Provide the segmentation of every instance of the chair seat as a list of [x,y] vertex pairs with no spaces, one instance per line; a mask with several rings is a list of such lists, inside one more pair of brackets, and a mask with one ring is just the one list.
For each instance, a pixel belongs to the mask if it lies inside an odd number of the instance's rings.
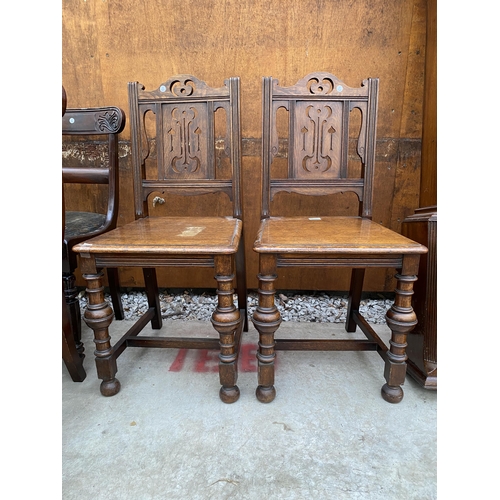
[[404,254],[427,253],[427,248],[369,219],[358,217],[303,217],[272,217],[265,219],[261,223],[257,238],[254,244],[254,250],[259,253],[279,253],[298,254],[302,253],[333,254]]
[[127,224],[75,246],[73,250],[78,253],[82,252],[92,254],[119,254],[126,255],[135,254],[168,255],[199,254],[233,254],[237,251],[242,229],[242,220],[230,217],[147,217]]
[[65,214],[65,237],[67,240],[71,238],[87,234],[95,231],[104,226],[106,219],[106,215],[104,214],[89,212],[67,211]]

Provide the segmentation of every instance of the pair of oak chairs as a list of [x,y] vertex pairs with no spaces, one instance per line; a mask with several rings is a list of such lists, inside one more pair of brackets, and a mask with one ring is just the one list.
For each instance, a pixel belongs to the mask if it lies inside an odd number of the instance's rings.
[[[406,336],[418,322],[412,307],[413,284],[417,278],[420,256],[427,251],[425,247],[372,221],[372,207],[378,92],[378,78],[369,78],[358,88],[350,88],[331,73],[317,72],[307,75],[291,87],[282,87],[276,79],[265,77],[262,82],[262,188],[261,221],[253,249],[259,256],[259,274],[258,305],[251,319],[259,335],[257,354],[258,366],[257,398],[262,402],[270,402],[275,398],[274,373],[276,350],[375,350],[385,361],[383,398],[390,403],[401,402],[406,371]],[[133,164],[135,220],[77,244],[71,250],[78,255],[81,272],[86,281],[88,303],[83,318],[94,333],[96,366],[102,395],[113,396],[121,389],[116,377],[118,356],[128,347],[219,349],[220,399],[226,403],[236,402],[240,393],[237,384],[237,364],[242,331],[248,331],[248,320],[242,211],[240,81],[238,77],[227,78],[222,87],[213,89],[192,75],[178,75],[164,82],[155,90],[147,90],[137,82],[128,83]],[[275,284],[279,268],[292,267],[347,267],[352,269],[346,330],[353,333],[358,327],[364,334],[365,339],[275,339],[282,318],[275,304]],[[211,320],[218,336],[213,338],[147,336],[141,333],[148,322],[155,331],[163,327],[155,268],[170,267],[208,266],[214,269],[218,301]],[[104,297],[103,271],[128,266],[142,269],[149,308],[117,342],[112,344],[109,331],[115,313]],[[365,268],[393,268],[397,270],[395,300],[385,317],[392,333],[388,348],[359,312]],[[272,213],[274,197],[281,192],[320,196],[354,191],[359,201],[359,212],[352,216],[280,216]],[[217,192],[231,201],[232,212],[226,216],[168,216],[169,195],[203,195]],[[349,142],[354,143],[359,162],[350,162]],[[63,130],[71,130],[69,109],[63,119]],[[350,118],[354,109],[359,110],[356,121]]]

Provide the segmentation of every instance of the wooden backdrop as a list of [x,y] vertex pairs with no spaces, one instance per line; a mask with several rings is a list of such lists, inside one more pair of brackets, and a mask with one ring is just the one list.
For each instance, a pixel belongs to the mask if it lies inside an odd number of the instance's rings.
[[[251,246],[259,223],[260,196],[261,76],[274,76],[284,86],[291,85],[312,71],[329,71],[351,86],[359,86],[366,77],[379,77],[380,84],[374,205],[374,220],[399,232],[402,220],[419,206],[420,174],[426,31],[426,0],[275,0],[271,2],[252,0],[141,0],[62,0],[62,74],[69,107],[120,106],[128,116],[127,81],[139,81],[151,90],[174,74],[191,73],[212,86],[221,86],[228,76],[240,76],[242,95],[244,218],[248,287],[257,288],[258,259]],[[348,270],[315,270],[283,269],[276,284],[279,289],[348,290]],[[134,219],[130,148],[130,131],[128,124],[121,136],[120,157],[120,201],[119,226]],[[159,271],[159,284],[163,287],[213,287],[215,283],[210,269],[199,270]],[[68,165],[83,158],[99,161],[98,146],[84,143],[65,143],[63,161]],[[393,270],[367,270],[365,289],[371,291],[393,291]],[[96,208],[99,204],[98,197],[76,187],[65,195],[71,208],[82,207]],[[121,284],[132,287],[142,285],[142,274],[134,270],[121,269]],[[351,207],[351,199],[328,198],[315,201],[318,210],[333,213],[330,202],[339,201],[343,211]],[[310,211],[311,200],[299,203],[301,210]],[[207,204],[201,196],[198,203]],[[78,275],[78,284],[85,284]]]

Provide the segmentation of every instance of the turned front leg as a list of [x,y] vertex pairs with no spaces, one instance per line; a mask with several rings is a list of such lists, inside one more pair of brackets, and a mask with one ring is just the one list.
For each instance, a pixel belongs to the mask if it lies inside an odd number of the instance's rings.
[[235,307],[233,298],[234,290],[233,285],[234,275],[232,274],[233,262],[231,255],[215,256],[215,277],[218,287],[217,292],[218,304],[212,316],[211,321],[220,338],[219,369],[219,374],[221,387],[219,395],[221,400],[226,403],[232,403],[238,400],[240,395],[240,391],[237,385],[237,368],[238,354],[235,340],[237,331],[240,327],[241,320],[239,310]]
[[259,334],[259,339],[257,355],[258,365],[258,386],[256,390],[256,396],[258,400],[264,403],[268,403],[274,400],[276,393],[274,385],[275,346],[274,335],[281,322],[281,316],[275,304],[274,298],[275,294],[274,283],[277,278],[276,269],[276,255],[260,254],[259,263],[259,287],[258,291],[259,303],[252,317],[252,321]]
[[102,380],[100,391],[103,396],[112,396],[119,392],[120,388],[120,383],[115,377],[117,371],[116,358],[113,352],[108,328],[114,318],[113,310],[104,298],[104,289],[102,280],[103,276],[103,272],[99,272],[94,274],[82,274],[87,283],[87,287],[86,292],[88,300],[88,304],[83,317],[86,323],[94,331],[94,341],[96,345],[95,356],[98,378]]
[[410,255],[404,257],[402,271],[396,275],[397,285],[395,292],[395,301],[391,308],[387,311],[386,318],[387,323],[392,332],[391,339],[389,343],[390,347],[387,352],[387,356],[384,375],[387,382],[382,388],[382,398],[391,403],[399,403],[403,398],[404,394],[401,387],[404,383],[407,368],[406,361],[407,334],[413,330],[417,323],[416,315],[412,307],[413,284],[417,279],[419,256]]

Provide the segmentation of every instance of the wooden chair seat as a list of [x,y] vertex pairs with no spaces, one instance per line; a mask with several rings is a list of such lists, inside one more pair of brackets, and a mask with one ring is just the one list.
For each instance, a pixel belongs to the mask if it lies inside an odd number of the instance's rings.
[[158,257],[189,254],[202,255],[235,254],[238,248],[242,230],[242,220],[230,217],[201,217],[194,219],[190,217],[146,217],[124,225],[111,232],[95,237],[73,248],[78,253],[90,253],[96,255],[111,255],[116,260],[122,259],[128,263],[131,255],[135,256],[140,267],[154,255]]
[[388,255],[422,253],[426,251],[423,246],[371,220],[359,217],[330,217],[272,217],[264,219],[261,223],[257,238],[254,244],[254,251],[259,253],[302,254],[330,254],[334,255],[357,254],[364,258],[368,255]]
[[67,211],[66,215],[65,234],[68,239],[87,234],[97,231],[105,225],[107,215],[98,213],[91,212]]

